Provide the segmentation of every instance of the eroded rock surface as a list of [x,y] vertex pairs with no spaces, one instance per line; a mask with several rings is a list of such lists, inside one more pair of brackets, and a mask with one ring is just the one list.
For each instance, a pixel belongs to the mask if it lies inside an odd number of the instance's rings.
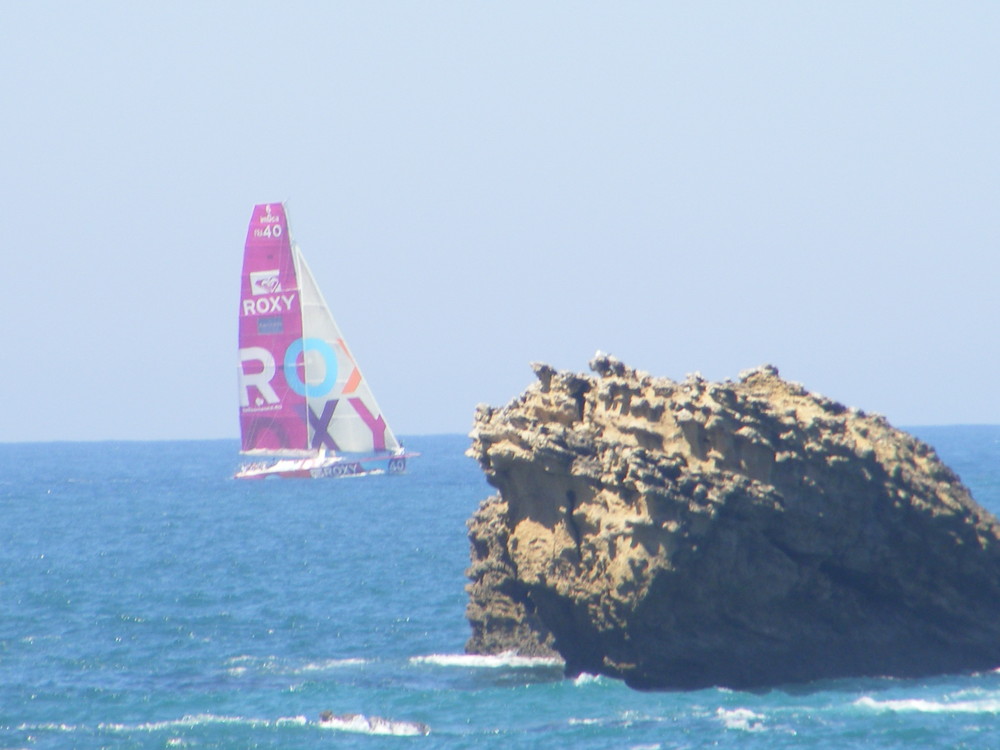
[[505,408],[478,407],[470,451],[500,494],[484,502],[469,522],[472,547],[468,615],[474,633],[466,648],[475,653],[561,654],[570,675],[588,671],[622,678],[635,687],[762,686],[830,677],[872,675],[910,676],[990,668],[1000,665],[1000,527],[926,444],[892,427],[884,418],[853,410],[780,378],[776,369],[766,366],[742,374],[738,382],[712,383],[693,375],[683,382],[651,377],[600,353],[590,364],[595,376],[555,371],[546,365],[533,365],[538,381]]

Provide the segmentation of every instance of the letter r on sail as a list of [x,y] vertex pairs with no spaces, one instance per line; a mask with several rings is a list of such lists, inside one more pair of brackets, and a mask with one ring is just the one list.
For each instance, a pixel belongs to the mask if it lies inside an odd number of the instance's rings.
[[[248,347],[240,349],[239,353],[240,359],[240,402],[242,407],[250,407],[250,388],[255,386],[267,404],[279,403],[279,397],[271,385],[271,381],[276,371],[275,362],[272,354],[264,347]],[[262,370],[256,373],[246,373],[245,362],[259,362]]]

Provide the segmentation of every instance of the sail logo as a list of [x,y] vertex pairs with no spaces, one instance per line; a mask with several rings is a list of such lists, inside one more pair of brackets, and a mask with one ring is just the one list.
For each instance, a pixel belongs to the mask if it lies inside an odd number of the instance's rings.
[[242,315],[247,316],[264,315],[274,313],[283,313],[292,311],[296,297],[295,293],[245,299],[242,300]]
[[[337,452],[341,448],[330,431],[338,405],[346,400],[354,413],[371,433],[371,448],[380,451],[386,448],[385,434],[388,426],[380,413],[371,411],[360,397],[326,399],[336,389],[339,370],[337,354],[327,341],[306,336],[292,341],[287,348],[280,364],[268,348],[257,346],[241,348],[239,354],[240,405],[245,413],[280,410],[282,400],[272,383],[280,371],[286,385],[293,393],[305,398],[307,405],[306,418],[311,432],[310,447],[316,449],[324,447]],[[301,376],[300,367],[317,375],[316,379]],[[319,404],[323,406],[320,412],[314,411],[313,406]],[[346,394],[348,389],[341,389],[341,394]]]
[[[339,369],[337,355],[327,342],[314,338],[299,338],[289,343],[281,363],[281,370],[288,388],[297,395],[307,397],[324,397],[335,389]],[[258,394],[256,405],[275,404],[281,400],[271,383],[278,371],[278,365],[272,352],[265,347],[254,346],[239,349],[240,359],[241,406],[248,408],[251,404],[250,388],[255,388]],[[307,369],[322,373],[323,381],[315,382],[299,374],[300,362]],[[256,371],[248,373],[244,365],[248,363],[257,363],[251,368]]]
[[282,222],[281,216],[271,213],[270,205],[266,205],[266,213],[259,216],[259,222],[262,226],[254,227],[253,232],[253,238],[276,239],[281,238],[285,232]]
[[252,294],[256,296],[261,295],[272,294],[282,291],[280,279],[279,269],[251,272],[249,273]]

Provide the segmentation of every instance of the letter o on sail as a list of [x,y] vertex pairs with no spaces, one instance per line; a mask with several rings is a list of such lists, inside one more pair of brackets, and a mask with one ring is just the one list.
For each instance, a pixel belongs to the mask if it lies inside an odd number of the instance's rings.
[[[302,396],[313,397],[320,397],[324,396],[332,391],[337,381],[338,369],[338,362],[336,353],[326,341],[316,338],[299,338],[290,344],[285,354],[283,366],[286,381],[291,389],[296,393]],[[309,358],[305,357],[306,351],[314,352],[322,357],[325,370],[323,381],[315,385],[310,383],[311,368],[309,364]],[[298,375],[297,360],[301,353],[304,358],[305,381]]]

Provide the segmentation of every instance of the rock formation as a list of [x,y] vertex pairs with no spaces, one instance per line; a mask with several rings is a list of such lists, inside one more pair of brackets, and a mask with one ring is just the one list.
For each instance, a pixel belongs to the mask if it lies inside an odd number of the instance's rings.
[[569,675],[584,672],[614,676],[638,688],[757,687],[822,678],[887,675],[908,676],[992,668],[1000,665],[1000,527],[926,444],[892,427],[884,418],[849,408],[782,379],[770,365],[741,374],[739,382],[709,383],[696,374],[681,383],[635,371],[600,352],[590,364],[597,377],[533,365],[538,381],[503,409],[478,406],[470,451],[500,494],[483,502],[469,523],[472,557],[467,614],[473,629],[469,652],[562,655]]

